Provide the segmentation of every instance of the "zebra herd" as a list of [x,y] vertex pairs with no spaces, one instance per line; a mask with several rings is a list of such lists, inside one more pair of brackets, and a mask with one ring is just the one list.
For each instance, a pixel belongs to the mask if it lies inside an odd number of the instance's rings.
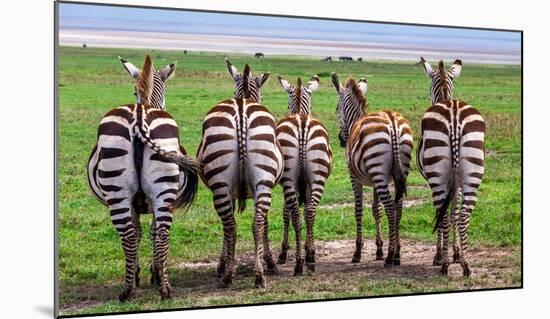
[[[99,124],[97,141],[88,162],[88,180],[91,191],[101,203],[109,208],[112,222],[120,237],[125,256],[126,270],[124,290],[119,296],[119,301],[126,301],[140,281],[139,274],[138,246],[142,235],[139,214],[154,213],[149,235],[153,245],[151,272],[151,284],[159,284],[161,298],[169,298],[171,291],[167,273],[167,259],[170,228],[174,209],[190,206],[197,192],[199,176],[212,193],[213,205],[223,224],[223,242],[217,272],[222,288],[231,284],[235,270],[236,221],[235,210],[244,211],[247,198],[254,201],[253,227],[255,287],[266,287],[265,271],[275,273],[277,269],[269,244],[267,215],[271,205],[272,189],[280,183],[284,193],[284,235],[277,263],[286,264],[290,220],[295,232],[296,250],[294,275],[302,275],[303,268],[301,228],[302,224],[301,205],[306,225],[305,262],[308,273],[315,273],[315,244],[313,232],[316,211],[333,166],[328,131],[319,120],[312,116],[311,96],[319,87],[319,78],[315,75],[304,85],[299,77],[294,85],[278,75],[278,82],[288,95],[288,114],[278,122],[262,103],[261,88],[270,76],[270,72],[254,76],[248,63],[241,73],[226,59],[226,65],[235,87],[234,97],[218,103],[205,116],[196,160],[189,156],[179,141],[178,125],[165,108],[165,82],[175,73],[175,63],[156,71],[148,54],[141,69],[119,57],[124,68],[136,81],[135,89],[136,103],[119,106],[106,113]],[[465,102],[452,99],[454,79],[460,75],[462,64],[458,59],[447,72],[441,60],[436,70],[421,57],[421,64],[432,81],[430,90],[433,103],[424,114],[416,157],[421,174],[429,183],[436,212],[437,247],[433,265],[441,265],[440,274],[447,275],[449,264],[447,253],[450,226],[453,230],[453,261],[461,264],[464,276],[469,276],[467,229],[477,198],[476,192],[484,173],[484,122],[479,112]],[[363,77],[357,82],[351,77],[343,86],[336,73],[332,73],[331,79],[338,96],[337,111],[340,126],[339,141],[345,149],[351,182],[355,197],[355,215],[357,228],[356,247],[352,262],[360,262],[362,248],[363,186],[373,186],[372,210],[376,225],[376,260],[383,260],[381,228],[382,206],[387,214],[389,228],[389,244],[384,266],[389,267],[400,265],[400,247],[399,228],[413,148],[413,134],[407,120],[393,109],[367,113],[367,81]],[[392,182],[394,186],[393,195],[389,188]]]

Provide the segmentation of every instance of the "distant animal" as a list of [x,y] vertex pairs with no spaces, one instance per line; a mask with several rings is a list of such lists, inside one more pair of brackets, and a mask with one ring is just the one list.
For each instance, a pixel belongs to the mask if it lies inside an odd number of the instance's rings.
[[323,58],[322,61],[332,62],[332,57],[330,56]]
[[255,54],[255,58],[264,58],[264,54],[260,52],[256,52]]
[[86,48],[87,46],[86,42],[85,44],[84,42],[82,45],[82,48]]
[[186,55],[187,54],[187,50],[184,50],[184,54]]
[[138,258],[138,247],[142,233],[139,215],[152,211],[153,217],[151,232],[153,243],[153,259],[151,264],[152,282],[160,285],[160,294],[162,298],[169,298],[171,289],[168,281],[167,266],[168,242],[173,210],[179,207],[186,207],[191,204],[196,194],[198,182],[198,163],[186,154],[185,150],[180,146],[178,127],[171,115],[164,111],[165,82],[175,70],[176,65],[172,64],[160,70],[155,70],[148,54],[141,70],[126,60],[120,59],[125,69],[136,80],[135,93],[137,102],[112,109],[102,119],[98,129],[98,138],[88,162],[88,182],[92,192],[100,202],[109,208],[111,220],[120,237],[126,260],[126,270],[124,290],[118,297],[121,302],[127,300],[131,295],[134,284],[138,287],[140,268]]
[[353,58],[349,56],[340,56],[339,59],[339,61],[353,61]]
[[213,194],[214,206],[223,224],[223,247],[217,271],[223,287],[231,283],[234,272],[234,263],[236,236],[235,211],[235,201],[238,205],[238,211],[244,211],[247,198],[252,198],[254,202],[253,233],[255,252],[255,287],[266,287],[266,281],[263,266],[262,257],[266,264],[268,273],[276,272],[276,266],[272,258],[268,237],[268,223],[267,214],[270,208],[272,190],[282,175],[284,164],[280,146],[276,139],[276,124],[274,118],[265,106],[261,105],[261,94],[260,89],[268,80],[270,73],[253,76],[249,64],[245,66],[242,74],[226,58],[227,69],[235,85],[235,97],[219,103],[208,112],[203,123],[202,136],[197,158],[201,164],[201,178]]
[[[433,69],[430,64],[421,57],[420,62],[425,72],[431,79],[430,93],[432,104],[424,114],[421,124],[421,135],[417,151],[417,161],[421,174],[429,183],[432,193],[432,198],[436,211],[436,220],[434,229],[439,233],[433,265],[441,265],[440,274],[447,276],[449,264],[447,253],[450,223],[453,227],[453,262],[459,262],[462,267],[464,276],[470,276],[471,270],[469,265],[468,242],[467,232],[471,215],[477,201],[477,190],[482,181],[484,170],[484,150],[485,122],[479,111],[464,101],[453,99],[454,81],[461,73],[462,61],[457,59],[447,72],[441,60],[437,69]],[[451,207],[449,216],[448,210]]]
[[285,161],[285,168],[281,182],[283,188],[285,203],[283,211],[284,231],[282,247],[278,262],[283,265],[287,259],[289,223],[291,216],[295,232],[296,246],[296,264],[294,270],[294,275],[301,275],[303,271],[303,266],[301,238],[301,223],[300,206],[304,204],[304,217],[306,224],[306,242],[305,247],[306,255],[305,262],[309,273],[315,272],[315,246],[313,234],[313,229],[316,211],[324,190],[324,186],[332,170],[332,153],[329,143],[328,132],[318,119],[311,116],[311,95],[319,86],[319,77],[314,75],[306,85],[302,87],[302,80],[298,78],[295,86],[282,77],[278,77],[280,84],[289,95],[288,106],[289,114],[280,120],[277,127],[277,139],[281,146]]
[[361,58],[360,56],[357,60],[357,61],[362,62],[363,60],[362,56]]
[[[360,262],[363,243],[362,235],[363,191],[363,185],[373,187],[373,196],[372,209],[376,224],[376,260],[383,259],[381,231],[380,226],[381,211],[380,202],[384,207],[388,218],[389,230],[389,243],[385,266],[400,265],[400,245],[399,228],[403,205],[403,197],[406,193],[406,182],[410,167],[411,154],[413,146],[413,134],[406,119],[399,113],[389,110],[367,113],[367,103],[365,93],[368,87],[367,81],[363,78],[357,83],[351,77],[347,82],[345,88],[340,82],[336,74],[332,73],[332,82],[339,96],[337,111],[340,124],[340,130],[339,137],[341,146],[346,148],[347,162],[355,197],[355,214],[357,227],[356,248],[352,262]],[[390,193],[389,185],[393,180],[394,186],[394,198]]]

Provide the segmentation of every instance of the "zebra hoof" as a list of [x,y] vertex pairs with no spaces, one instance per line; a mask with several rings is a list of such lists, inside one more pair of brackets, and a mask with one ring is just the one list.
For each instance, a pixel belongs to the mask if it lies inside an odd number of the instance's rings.
[[354,263],[359,263],[361,260],[361,252],[356,251],[354,254],[354,255],[351,262]]
[[448,269],[449,265],[447,264],[442,264],[440,269],[439,274],[442,276],[448,276]]
[[138,287],[140,286],[140,278],[139,276],[140,272],[140,268],[141,267],[137,266],[134,276],[135,286]]
[[218,287],[222,288],[226,288],[229,287],[232,282],[232,277],[233,276],[225,274],[227,275],[223,275],[220,279],[220,283],[219,281]]
[[315,273],[315,264],[307,264],[307,271],[308,275],[314,275]]
[[119,301],[122,303],[123,303],[129,299],[131,295],[132,290],[124,290],[118,297]]
[[256,274],[255,279],[255,287],[258,288],[266,288],[266,279],[264,275],[262,274]]
[[163,300],[171,299],[171,289],[167,287],[168,288],[161,289],[160,288],[159,293],[162,301]]
[[463,269],[463,276],[466,277],[470,277],[471,275],[471,270],[468,264],[467,265],[466,263],[462,265]]
[[454,252],[453,257],[453,263],[460,263],[460,254],[458,252]]
[[376,260],[384,260],[382,248],[380,247],[381,248],[377,248],[376,257],[375,261]]
[[277,261],[277,264],[285,264],[287,259],[286,253],[284,256],[281,252],[281,256],[280,254]]
[[297,262],[294,269],[294,276],[301,276],[303,273],[303,259]]
[[151,265],[150,269],[151,273],[150,284],[153,285],[160,285],[160,273]]
[[270,275],[276,275],[278,274],[278,270],[275,263],[271,262],[271,263],[267,265],[267,273]]
[[442,264],[441,260],[441,256],[440,254],[436,254],[434,257],[433,262],[433,266],[441,266]]
[[217,277],[220,278],[225,274],[225,264],[224,262],[220,262],[217,267],[216,272]]

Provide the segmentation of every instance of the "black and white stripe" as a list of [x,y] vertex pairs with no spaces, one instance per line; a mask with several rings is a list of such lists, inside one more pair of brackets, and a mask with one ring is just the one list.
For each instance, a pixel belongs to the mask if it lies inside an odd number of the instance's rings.
[[[400,265],[400,248],[399,227],[403,205],[403,196],[406,192],[406,181],[410,168],[411,155],[413,143],[412,132],[406,119],[397,112],[387,110],[376,112],[366,113],[367,104],[364,95],[368,87],[366,80],[362,78],[357,84],[353,79],[349,79],[345,87],[342,86],[336,74],[332,73],[332,81],[339,96],[337,110],[340,122],[340,132],[339,137],[342,146],[346,146],[347,161],[355,197],[355,212],[357,228],[356,247],[352,262],[359,262],[361,258],[361,250],[363,245],[362,232],[363,198],[363,185],[374,186],[372,207],[377,226],[377,259],[382,259],[382,241],[380,233],[380,202],[384,205],[389,225],[389,241],[388,254],[385,261],[385,266]],[[389,184],[393,181],[395,185],[394,198],[390,193]]]
[[285,264],[287,255],[289,224],[291,215],[296,237],[296,264],[293,275],[301,275],[303,271],[303,263],[301,247],[301,219],[299,206],[305,203],[304,216],[306,224],[306,264],[309,272],[315,272],[315,247],[313,235],[313,229],[316,211],[324,190],[324,186],[332,170],[332,154],[329,143],[328,131],[317,119],[310,115],[311,111],[311,95],[319,87],[319,80],[318,76],[313,76],[309,82],[303,87],[299,77],[295,88],[288,80],[278,77],[280,84],[289,96],[288,108],[290,114],[280,120],[277,127],[277,139],[281,145],[285,163],[285,167],[281,183],[283,187],[285,202],[283,213],[284,227],[284,233],[281,253],[277,263]]
[[[448,245],[450,226],[453,230],[453,261],[461,264],[464,276],[469,276],[471,272],[469,263],[467,231],[471,214],[477,201],[477,190],[482,180],[484,172],[484,148],[485,124],[482,116],[476,109],[464,101],[452,100],[453,80],[459,76],[462,66],[461,60],[456,60],[450,70],[445,71],[443,62],[439,61],[438,70],[434,70],[422,57],[421,62],[427,75],[433,80],[430,88],[433,104],[423,115],[421,137],[417,151],[417,162],[422,175],[428,182],[432,191],[433,203],[436,209],[436,221],[434,232],[437,228],[438,235],[434,265],[441,265],[440,274],[448,275]],[[450,205],[450,213],[447,212]]]
[[231,283],[234,270],[234,259],[236,238],[235,209],[235,200],[239,202],[239,211],[243,211],[246,198],[253,198],[254,204],[253,234],[255,246],[255,287],[265,287],[266,283],[263,268],[263,259],[267,264],[268,271],[274,272],[276,267],[273,261],[269,245],[267,215],[270,208],[272,189],[281,177],[284,163],[280,147],[276,140],[275,130],[276,126],[274,119],[266,107],[260,104],[260,88],[268,79],[269,73],[253,76],[250,67],[246,65],[242,74],[226,60],[228,70],[236,85],[236,94],[235,98],[220,102],[209,111],[203,122],[202,137],[197,157],[201,164],[201,178],[213,193],[214,206],[222,221],[224,230],[223,247],[218,268],[218,274],[221,278],[221,285],[226,286]]
[[155,72],[152,68],[151,58],[147,55],[142,71],[138,70],[136,92],[139,103],[124,105],[111,110],[102,118],[98,130],[98,138],[88,162],[88,181],[93,194],[110,209],[111,221],[120,235],[126,258],[126,267],[125,288],[118,300],[125,301],[130,295],[134,284],[139,286],[139,275],[138,246],[141,235],[141,228],[138,215],[152,210],[154,215],[151,228],[154,250],[152,266],[152,281],[161,285],[160,292],[163,298],[170,297],[170,288],[166,271],[169,229],[172,222],[172,213],[175,208],[190,205],[196,193],[198,182],[198,163],[187,156],[179,143],[179,134],[177,124],[171,116],[157,106],[149,105],[151,94],[154,90],[153,81]]

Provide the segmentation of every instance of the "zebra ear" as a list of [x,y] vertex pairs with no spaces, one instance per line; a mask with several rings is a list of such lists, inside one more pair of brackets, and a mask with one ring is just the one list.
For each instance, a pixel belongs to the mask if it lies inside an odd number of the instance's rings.
[[453,64],[447,73],[451,78],[451,79],[455,79],[456,78],[460,75],[462,68],[462,62],[460,59],[456,59]]
[[358,88],[360,89],[364,96],[366,94],[368,87],[367,80],[365,78],[361,78],[357,84]]
[[227,58],[225,58],[226,66],[230,75],[234,81],[237,81],[239,73],[238,71],[231,63]]
[[176,69],[177,60],[175,63],[168,65],[159,71],[159,74],[163,82],[164,81],[165,81],[171,77],[172,77]]
[[422,65],[424,70],[428,77],[433,77],[434,71],[430,64],[422,57],[420,57],[420,64]]
[[257,78],[256,76],[256,80],[258,87],[262,87],[267,81],[269,78],[271,74],[271,72],[267,72],[267,73],[260,74]]
[[140,70],[131,63],[124,59],[119,56],[120,57],[118,57],[122,64],[124,68],[134,79],[138,79],[139,78]]
[[294,88],[290,83],[290,82],[279,76],[277,76],[278,80],[282,87],[286,92],[291,93],[294,89]]
[[317,90],[319,86],[319,77],[316,75],[314,75],[307,84],[307,89],[311,92],[313,92]]
[[331,75],[332,84],[333,84],[338,94],[340,95],[342,94],[344,89],[343,88],[341,83],[338,78],[337,74],[334,72],[332,72]]

